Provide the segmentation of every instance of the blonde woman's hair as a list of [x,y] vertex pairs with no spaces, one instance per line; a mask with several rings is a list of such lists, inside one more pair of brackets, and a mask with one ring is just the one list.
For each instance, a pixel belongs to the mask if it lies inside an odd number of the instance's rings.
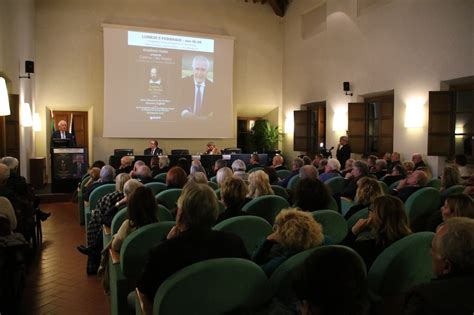
[[218,170],[216,176],[216,180],[219,188],[220,187],[221,187],[224,181],[233,176],[233,174],[232,170],[228,167],[223,167]]
[[368,204],[372,204],[377,197],[384,195],[384,192],[378,180],[370,177],[362,177],[357,183],[358,189],[357,187],[356,195],[355,200],[356,198],[358,204],[366,205]]
[[441,187],[445,189],[455,185],[460,185],[461,183],[461,176],[459,170],[459,168],[455,165],[448,165],[444,167],[443,175],[441,178]]
[[249,179],[248,177],[249,185],[249,192],[247,196],[249,198],[255,198],[260,196],[269,195],[273,195],[274,193],[271,187],[268,174],[261,170],[257,170],[249,174]]
[[181,214],[177,223],[182,225],[189,229],[194,227],[207,229],[213,226],[218,216],[219,207],[217,197],[214,191],[206,184],[199,184],[192,182],[185,185],[180,196],[177,201],[177,206],[180,210]]
[[275,232],[279,235],[279,242],[286,248],[296,251],[301,251],[321,245],[324,240],[323,229],[321,224],[314,219],[311,213],[302,211],[295,208],[288,208],[282,210],[276,217],[274,225]]
[[407,172],[408,173],[413,172],[415,168],[415,164],[411,161],[404,161],[402,164],[405,169]]
[[195,172],[197,173],[193,173],[188,176],[188,182],[193,182],[201,184],[208,184],[208,180],[206,174],[202,172]]
[[116,188],[115,186],[116,191],[121,192],[123,192],[123,189],[125,184],[131,177],[129,174],[125,173],[121,173],[116,176],[115,182]]

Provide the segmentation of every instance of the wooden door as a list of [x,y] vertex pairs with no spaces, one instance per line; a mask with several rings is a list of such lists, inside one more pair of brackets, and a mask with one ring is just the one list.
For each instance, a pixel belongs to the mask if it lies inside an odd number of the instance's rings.
[[366,103],[348,103],[348,131],[349,141],[352,153],[365,153],[365,149],[366,145],[365,141],[366,139],[366,127],[367,123],[366,116]]
[[82,147],[87,148],[88,146],[88,113],[83,111],[53,111],[56,125],[55,128],[57,128],[57,125],[60,120],[65,120],[68,124],[68,131],[71,124],[71,113],[73,116],[74,130],[76,137],[76,143],[78,147]]
[[293,145],[294,143],[293,150],[296,151],[301,151],[306,152],[311,143],[310,144],[311,138],[310,134],[311,130],[311,119],[312,111],[303,110],[301,111],[294,111],[294,138]]
[[429,91],[429,112],[428,135],[428,155],[441,156],[448,156],[454,152],[454,129],[455,113],[455,93],[448,91]]

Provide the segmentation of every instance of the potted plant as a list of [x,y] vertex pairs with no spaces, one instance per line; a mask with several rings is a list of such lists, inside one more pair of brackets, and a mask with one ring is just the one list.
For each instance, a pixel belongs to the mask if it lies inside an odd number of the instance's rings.
[[252,130],[252,144],[256,147],[257,151],[270,152],[278,150],[278,142],[282,140],[282,133],[278,126],[272,126],[268,120],[257,120]]

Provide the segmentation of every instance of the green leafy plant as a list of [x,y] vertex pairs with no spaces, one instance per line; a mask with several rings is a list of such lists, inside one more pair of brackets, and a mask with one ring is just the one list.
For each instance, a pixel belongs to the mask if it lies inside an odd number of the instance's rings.
[[283,134],[280,129],[276,126],[272,126],[268,120],[257,120],[252,130],[252,144],[258,149],[256,150],[271,151],[277,149],[279,141],[282,141],[282,136]]

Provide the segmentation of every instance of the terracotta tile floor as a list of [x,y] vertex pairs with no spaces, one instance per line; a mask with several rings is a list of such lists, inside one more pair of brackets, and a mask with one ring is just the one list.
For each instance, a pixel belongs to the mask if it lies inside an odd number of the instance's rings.
[[40,205],[43,211],[51,212],[51,217],[43,223],[43,245],[29,271],[23,301],[23,314],[110,314],[108,297],[104,294],[101,284],[96,276],[86,276],[86,263],[87,257],[77,251],[76,246],[85,242],[84,227],[79,225],[77,205],[69,202],[55,203]]

